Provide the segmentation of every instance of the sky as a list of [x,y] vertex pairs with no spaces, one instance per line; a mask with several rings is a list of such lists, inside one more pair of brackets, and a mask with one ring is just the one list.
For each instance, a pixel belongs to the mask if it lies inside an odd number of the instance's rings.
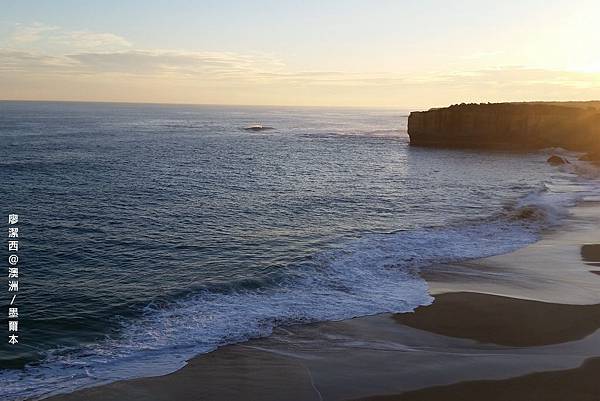
[[50,0],[3,0],[0,15],[0,100],[57,100],[171,103],[426,108],[464,102],[600,99],[600,2],[593,0],[446,1],[436,0],[253,1],[107,0],[93,2]]

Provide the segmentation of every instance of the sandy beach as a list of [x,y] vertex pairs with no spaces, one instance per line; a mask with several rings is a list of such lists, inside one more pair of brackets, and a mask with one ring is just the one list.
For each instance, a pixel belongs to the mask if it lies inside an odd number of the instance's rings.
[[0,203],[4,235],[3,340],[0,344],[0,401],[600,401],[600,55],[590,49],[598,48],[600,0],[499,2],[395,1],[130,1],[72,2],[6,2],[0,23],[0,173],[4,186]]
[[512,253],[455,265],[433,266],[422,272],[436,301],[409,314],[385,314],[342,321],[292,326],[278,329],[269,337],[223,347],[214,352],[194,358],[181,370],[164,376],[123,381],[48,398],[53,401],[82,400],[284,400],[559,400],[599,400],[600,392],[596,379],[600,371],[600,279],[596,273],[599,256],[593,242],[600,237],[598,219],[600,208],[596,202],[585,202],[574,209],[564,225],[547,233],[536,243]]

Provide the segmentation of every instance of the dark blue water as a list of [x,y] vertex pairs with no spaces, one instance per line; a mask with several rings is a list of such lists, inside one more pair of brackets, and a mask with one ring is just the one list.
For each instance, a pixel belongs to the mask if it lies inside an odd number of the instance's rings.
[[[389,311],[404,312],[431,301],[426,284],[418,275],[418,268],[439,261],[453,261],[505,252],[535,241],[541,228],[560,216],[558,210],[572,200],[569,173],[556,171],[545,164],[545,154],[481,153],[408,147],[406,112],[391,110],[227,107],[111,104],[0,102],[0,208],[6,231],[8,213],[19,213],[20,240],[19,345],[0,344],[1,398],[14,399],[71,389],[104,381],[174,370],[187,358],[225,344],[268,333],[279,324],[346,318]],[[258,122],[275,129],[251,133],[241,128]]]

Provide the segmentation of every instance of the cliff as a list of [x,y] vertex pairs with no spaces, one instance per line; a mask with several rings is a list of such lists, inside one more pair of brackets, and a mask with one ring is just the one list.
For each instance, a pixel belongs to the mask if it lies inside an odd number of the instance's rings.
[[549,147],[560,147],[571,150],[599,152],[600,148],[600,102],[581,102],[547,103],[537,102],[532,103],[464,104],[418,112],[411,112],[408,122],[408,130],[411,145],[450,147],[481,147],[492,148],[533,149]]

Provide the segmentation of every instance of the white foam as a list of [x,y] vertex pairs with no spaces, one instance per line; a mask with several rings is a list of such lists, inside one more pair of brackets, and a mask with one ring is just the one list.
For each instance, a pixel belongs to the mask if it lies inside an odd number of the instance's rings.
[[28,368],[25,372],[15,372],[7,389],[16,398],[24,396],[41,395],[44,389],[64,391],[118,379],[167,373],[181,367],[186,359],[196,354],[210,351],[220,345],[242,341],[249,338],[268,335],[274,327],[283,324],[342,319],[384,312],[406,312],[431,302],[426,282],[418,276],[416,268],[438,262],[447,262],[486,256],[510,251],[535,240],[535,233],[519,224],[498,222],[441,228],[433,228],[367,236],[337,249],[316,255],[310,260],[291,269],[288,277],[277,285],[255,290],[240,290],[227,293],[204,291],[161,308],[149,306],[141,319],[124,323],[122,335],[71,354],[68,358],[62,353],[53,354],[40,366]]

